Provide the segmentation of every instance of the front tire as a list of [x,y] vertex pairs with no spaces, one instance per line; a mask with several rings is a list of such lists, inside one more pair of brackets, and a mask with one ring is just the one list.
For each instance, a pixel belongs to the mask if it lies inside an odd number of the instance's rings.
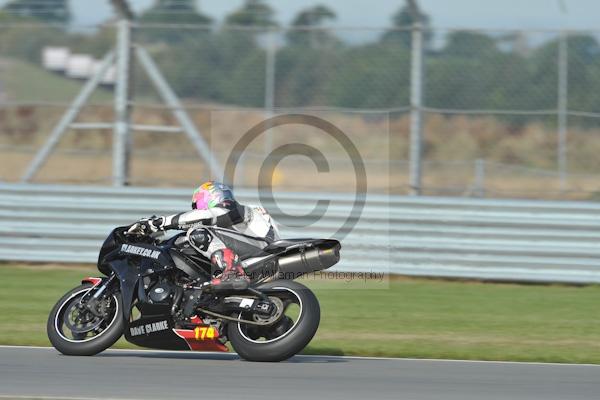
[[[278,362],[288,359],[305,348],[315,335],[320,322],[320,307],[317,299],[310,289],[300,283],[282,280],[273,282],[261,286],[257,288],[269,296],[288,298],[287,302],[292,301],[292,297],[296,299],[300,309],[297,319],[293,321],[284,315],[275,325],[281,325],[273,329],[280,329],[280,332],[276,334],[267,331],[263,333],[255,333],[254,338],[250,333],[248,324],[228,323],[228,337],[235,351],[244,359],[249,361],[270,362]],[[287,325],[281,330],[282,324]]]
[[107,301],[107,314],[105,318],[92,319],[91,314],[87,319],[86,323],[95,328],[86,333],[70,331],[66,321],[71,316],[67,315],[70,311],[77,312],[75,305],[93,286],[89,284],[85,284],[71,290],[58,301],[50,313],[47,324],[47,332],[49,340],[58,351],[65,355],[88,356],[97,354],[112,346],[122,335],[124,328],[124,322],[122,314],[123,305],[121,296],[119,292],[111,294]]

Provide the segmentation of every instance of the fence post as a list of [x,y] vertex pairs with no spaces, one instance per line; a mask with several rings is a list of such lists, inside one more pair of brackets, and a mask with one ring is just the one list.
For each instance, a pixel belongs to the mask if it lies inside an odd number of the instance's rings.
[[123,18],[118,22],[117,45],[116,81],[114,110],[115,108],[115,118],[113,132],[113,186],[122,186],[127,184],[129,171],[130,140],[130,121],[131,101],[130,75],[132,70],[131,65],[131,25],[129,19]]
[[474,173],[473,197],[485,197],[485,177],[486,173],[485,168],[485,159],[476,159],[474,167],[475,168]]
[[423,101],[424,71],[423,64],[424,52],[423,27],[421,23],[417,21],[412,25],[411,34],[412,38],[411,49],[411,65],[410,126],[410,195],[419,196],[422,191],[422,147],[423,115]]
[[557,148],[558,158],[559,185],[561,192],[567,189],[567,183],[568,158],[567,151],[568,119],[568,64],[568,34],[565,30],[561,30],[559,39],[558,60],[558,144]]

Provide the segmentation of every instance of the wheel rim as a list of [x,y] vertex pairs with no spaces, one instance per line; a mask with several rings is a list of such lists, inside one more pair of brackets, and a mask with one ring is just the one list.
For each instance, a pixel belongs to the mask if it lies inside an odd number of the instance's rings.
[[[88,288],[76,292],[63,302],[57,312],[54,322],[54,328],[58,335],[64,340],[75,343],[83,343],[98,339],[108,331],[115,323],[119,314],[119,303],[117,297],[113,294],[110,298],[108,306],[109,314],[107,318],[93,317],[89,316],[90,312],[84,312],[77,307],[80,298],[93,288]],[[81,315],[76,315],[79,310]],[[106,321],[110,318],[109,322]]]
[[[237,322],[237,328],[242,337],[249,342],[260,344],[265,344],[274,342],[282,339],[290,334],[296,327],[303,316],[304,309],[300,295],[293,290],[285,287],[276,287],[272,290],[283,290],[288,292],[292,295],[287,297],[284,303],[284,310],[281,318],[276,324],[265,327],[258,327]],[[299,310],[295,319],[286,313],[287,309],[293,304],[297,305]],[[245,319],[244,313],[240,313],[238,318]],[[280,324],[286,324],[286,326],[278,325]]]

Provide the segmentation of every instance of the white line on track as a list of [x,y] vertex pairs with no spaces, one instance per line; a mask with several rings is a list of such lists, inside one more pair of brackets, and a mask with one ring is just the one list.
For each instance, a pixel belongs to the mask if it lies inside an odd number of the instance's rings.
[[[122,398],[110,398],[104,397],[100,398],[90,397],[74,397],[62,396],[58,397],[46,396],[30,396],[24,395],[26,396],[16,395],[0,395],[0,399],[15,400],[21,400],[19,399],[28,400],[122,400]],[[16,347],[22,347],[21,345]]]
[[[600,367],[600,364],[590,364],[558,363],[529,362],[507,361],[470,360],[454,359],[433,359],[381,357],[351,356],[343,356],[315,355],[303,354],[295,357],[308,358],[346,359],[355,360],[410,361],[433,362],[464,363],[499,364],[529,365],[550,366],[562,366],[575,367],[579,366],[592,367]],[[238,356],[233,352],[203,352],[181,351],[158,350],[148,349],[110,349],[106,351],[117,352],[121,352],[125,353],[130,352],[137,353],[141,352],[152,353],[179,354],[188,353],[218,355],[229,355]],[[20,348],[50,350],[56,351],[53,347],[45,346],[28,346],[6,345],[0,345],[0,348],[12,348],[16,349]],[[68,399],[85,399],[87,398],[65,398]],[[42,397],[35,397],[35,399],[45,399]]]

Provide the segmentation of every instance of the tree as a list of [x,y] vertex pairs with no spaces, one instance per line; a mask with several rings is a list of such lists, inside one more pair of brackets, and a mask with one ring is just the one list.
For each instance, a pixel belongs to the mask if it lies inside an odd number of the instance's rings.
[[251,26],[256,26],[265,27],[276,26],[277,24],[274,19],[274,12],[272,8],[262,0],[246,0],[242,7],[226,17],[225,23],[228,25]]
[[497,43],[495,39],[487,35],[468,31],[455,31],[448,35],[446,46],[444,48],[443,53],[449,56],[460,57],[480,57],[495,53],[498,51]]
[[308,47],[304,47],[300,49],[296,46],[287,46],[277,53],[276,97],[279,106],[288,107],[334,105],[327,100],[329,84],[340,73],[340,57],[343,53],[343,48],[338,47],[325,51]]
[[204,25],[208,25],[214,22],[212,18],[202,13],[196,8],[194,0],[157,0],[154,5],[140,16],[140,20],[144,22],[167,23],[180,23]]
[[278,25],[274,19],[274,10],[262,0],[245,0],[243,5],[225,18],[225,28],[216,33],[214,40],[218,43],[216,57],[219,62],[223,78],[219,88],[224,101],[231,103],[252,106],[262,105],[264,95],[265,73],[264,75],[265,51],[257,46],[256,36],[261,33],[259,30],[248,32],[246,30],[228,29],[232,26],[267,28]]
[[[194,0],[157,0],[151,8],[142,13],[139,19],[142,23],[142,28],[137,36],[137,40],[153,42],[162,42],[172,44],[181,42],[188,38],[198,39],[199,33],[204,38],[210,32],[210,28],[194,30],[187,29],[185,30],[179,29],[174,25],[179,24],[189,24],[207,27],[212,24],[213,19],[199,11],[196,7]],[[173,27],[144,29],[143,24],[145,23],[172,24]]]
[[385,46],[375,43],[345,49],[332,77],[327,80],[328,104],[342,107],[365,108],[383,108],[402,107],[408,103],[410,82],[409,81],[410,74],[401,72],[410,70],[410,52],[405,48],[394,46]]
[[300,29],[303,27],[318,28],[326,21],[336,19],[336,14],[330,9],[323,5],[317,5],[298,12],[292,23],[292,29],[289,30],[286,35],[288,42],[293,45],[308,46],[315,48],[321,46],[325,43],[330,43],[335,40],[330,33],[323,30],[312,30]]
[[[568,74],[569,100],[569,107],[573,110],[593,111],[597,112],[600,108],[600,46],[596,38],[591,35],[573,35],[568,37],[568,59],[569,69]],[[595,121],[587,120],[586,123],[590,125],[595,124]]]
[[3,10],[7,11],[8,13],[22,17],[29,17],[51,23],[61,23],[66,24],[70,22],[71,18],[71,14],[67,0],[47,0],[43,1],[37,0],[12,0],[3,7]]
[[382,40],[385,42],[398,42],[409,49],[411,45],[411,34],[410,29],[415,22],[420,22],[425,30],[425,47],[428,48],[431,42],[432,36],[431,32],[428,30],[430,26],[430,17],[416,6],[415,0],[407,0],[405,5],[397,11],[392,18],[394,29],[388,31],[383,35]]
[[484,34],[465,31],[454,31],[448,35],[445,47],[436,54],[429,57],[427,83],[427,104],[433,107],[467,109],[479,109],[483,108],[504,109],[514,107],[515,102],[522,100],[516,95],[522,86],[527,75],[527,66],[524,58],[516,53],[499,51],[497,39]]

